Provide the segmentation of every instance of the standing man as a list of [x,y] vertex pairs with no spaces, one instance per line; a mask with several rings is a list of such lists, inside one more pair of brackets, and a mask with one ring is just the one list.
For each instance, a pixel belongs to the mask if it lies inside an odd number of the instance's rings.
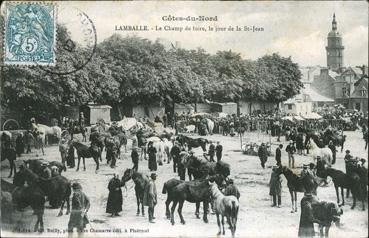
[[27,130],[24,135],[24,141],[26,149],[26,153],[31,153],[31,144],[34,140],[34,138],[30,130]]
[[332,158],[333,156],[332,161],[332,165],[335,164],[336,160],[336,154],[337,150],[335,145],[334,144],[332,140],[330,141],[329,142],[328,148],[332,151]]
[[121,187],[122,185],[121,181],[120,181],[118,173],[114,173],[114,177],[109,181],[108,187],[109,193],[107,202],[106,213],[110,213],[112,218],[114,216],[119,216],[119,212],[123,211],[122,210],[122,206],[123,200]]
[[155,171],[157,170],[157,166],[156,155],[157,151],[155,147],[154,148],[153,143],[151,140],[148,145],[148,155],[149,159],[148,163],[148,167],[150,171]]
[[137,172],[138,168],[139,159],[139,155],[137,151],[137,148],[133,148],[131,153],[131,157],[133,165],[134,165],[132,169]]
[[90,203],[89,199],[82,191],[82,187],[79,183],[75,182],[72,186],[73,191],[72,204],[72,208],[68,225],[68,237],[72,237],[74,228],[77,228],[78,236],[82,237],[84,230],[84,229],[89,222],[87,217],[87,213],[90,207]]
[[277,166],[281,166],[281,150],[283,147],[283,145],[281,144],[277,147],[276,151],[275,160],[276,158]]
[[300,155],[302,155],[304,147],[303,144],[303,134],[299,132],[298,133],[296,137],[296,143],[297,153]]
[[173,159],[173,172],[176,173],[176,171],[177,165],[179,161],[179,157],[181,150],[177,141],[176,141],[171,149],[170,154]]
[[216,149],[215,147],[216,152],[217,162],[221,161],[223,148],[219,141],[217,143]]
[[261,162],[261,165],[264,170],[265,167],[265,163],[267,162],[268,154],[267,149],[265,145],[265,143],[262,143],[258,150],[258,155]]
[[155,181],[157,176],[156,173],[152,173],[150,176],[151,179],[150,180],[148,184],[146,185],[145,190],[143,201],[144,206],[148,206],[149,222],[151,223],[155,223],[154,220],[155,219],[154,214],[154,208],[157,203],[157,194]]
[[295,168],[295,164],[294,153],[296,153],[296,149],[292,140],[290,140],[289,144],[286,148],[286,153],[287,151],[288,155],[289,168],[291,168],[291,164],[292,164],[292,168]]
[[210,142],[208,154],[210,158],[210,162],[215,162],[214,158],[215,154],[215,144],[214,146],[213,142]]
[[277,167],[273,165],[272,172],[269,184],[270,190],[269,195],[272,196],[272,203],[273,201],[272,207],[276,207],[276,205],[279,209],[281,205],[281,196],[282,184],[282,180],[279,173],[277,171]]

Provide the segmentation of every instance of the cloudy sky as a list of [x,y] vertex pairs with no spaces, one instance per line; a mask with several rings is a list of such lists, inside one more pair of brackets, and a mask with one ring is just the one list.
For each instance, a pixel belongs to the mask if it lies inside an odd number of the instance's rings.
[[[343,37],[344,51],[344,65],[357,65],[368,64],[368,5],[367,1],[349,2],[338,1],[312,2],[293,1],[287,2],[178,2],[159,1],[161,2],[73,2],[59,3],[59,21],[61,22],[69,20],[70,8],[75,7],[86,13],[95,24],[98,43],[115,33],[123,35],[135,35],[150,39],[163,38],[171,42],[180,41],[181,47],[191,49],[201,47],[212,53],[218,50],[231,50],[241,53],[244,58],[255,59],[267,53],[279,52],[282,56],[291,56],[293,60],[304,66],[311,65],[326,65],[326,56],[325,47],[327,43],[327,35],[331,28],[332,16],[335,12],[338,23],[338,29]],[[264,32],[253,33],[249,32],[171,32],[167,31],[157,32],[153,31],[139,32],[115,31],[115,25],[148,25],[149,27],[170,25],[171,26],[182,26],[186,25],[197,26],[256,26],[264,28]],[[194,22],[165,22],[160,19],[165,15],[180,16],[218,16],[218,21],[214,23]]]

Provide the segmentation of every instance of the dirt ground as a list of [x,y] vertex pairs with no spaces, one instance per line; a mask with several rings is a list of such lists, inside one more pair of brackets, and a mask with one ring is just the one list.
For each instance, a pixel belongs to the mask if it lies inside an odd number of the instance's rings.
[[[218,229],[215,215],[208,215],[209,223],[205,224],[202,220],[195,217],[195,204],[184,202],[183,213],[187,225],[181,225],[176,211],[175,217],[176,223],[173,227],[165,216],[165,204],[166,194],[161,193],[163,183],[169,179],[178,176],[172,172],[172,164],[165,164],[158,167],[157,189],[158,193],[158,204],[155,209],[156,224],[148,223],[148,217],[136,216],[136,200],[132,181],[127,182],[127,190],[123,189],[123,210],[120,217],[111,218],[105,211],[108,193],[107,184],[116,170],[122,176],[125,169],[132,166],[130,155],[130,146],[128,146],[128,153],[124,153],[121,160],[117,161],[117,168],[111,169],[104,161],[98,174],[94,171],[95,165],[92,159],[86,159],[87,170],[77,172],[73,169],[69,169],[62,174],[72,181],[79,181],[83,187],[83,191],[91,198],[91,208],[88,215],[91,222],[86,229],[85,237],[209,237],[216,237]],[[231,165],[231,175],[241,194],[236,237],[297,237],[300,214],[300,201],[303,196],[302,192],[298,194],[298,213],[291,213],[291,203],[286,181],[283,176],[282,208],[271,207],[271,200],[268,187],[271,171],[271,166],[276,163],[274,157],[269,157],[266,170],[261,168],[258,157],[245,155],[240,151],[240,137],[226,137],[218,135],[206,136],[211,141],[220,141],[224,148],[223,160]],[[30,232],[36,220],[30,209],[20,212],[15,212],[14,216],[17,226],[24,228],[23,232],[12,232],[16,225],[2,224],[1,236],[65,237],[69,216],[57,217],[58,209],[51,209],[47,207],[44,218],[45,232],[41,234]],[[332,225],[330,232],[331,237],[368,237],[368,212],[361,210],[361,202],[354,210],[350,209],[353,198],[349,197],[346,202],[341,219],[342,226],[338,228]],[[364,141],[360,132],[345,132],[347,138],[345,149],[350,149],[352,155],[368,158],[367,153],[364,149]],[[318,187],[318,198],[322,200],[336,202],[336,197],[333,184],[331,181],[327,187]],[[58,146],[47,146],[45,159],[61,161]],[[312,162],[312,158],[308,156],[296,156],[297,173],[301,170],[302,164]],[[9,164],[4,160],[1,165],[1,178],[8,180]],[[269,141],[269,137],[265,136],[261,137],[254,134],[245,136],[244,141],[255,141],[260,140]],[[344,153],[339,152],[335,167],[344,171]],[[139,162],[139,171],[149,175],[148,165],[146,159]],[[24,159],[37,158],[35,152],[17,159],[17,165]],[[282,164],[288,164],[287,155],[283,148]],[[272,138],[273,153],[277,145],[276,138]],[[196,149],[195,154],[202,155],[201,149]],[[226,237],[230,237],[230,230],[226,230]],[[282,143],[287,144],[282,137]]]

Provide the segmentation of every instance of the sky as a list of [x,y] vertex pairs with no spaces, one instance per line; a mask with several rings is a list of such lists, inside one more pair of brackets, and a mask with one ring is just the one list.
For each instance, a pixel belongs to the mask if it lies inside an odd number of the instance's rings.
[[[135,35],[155,41],[158,37],[171,42],[180,42],[181,47],[188,49],[195,49],[200,47],[211,53],[215,53],[219,50],[230,50],[241,53],[242,57],[246,59],[256,59],[264,55],[276,52],[285,57],[291,56],[293,61],[297,62],[300,66],[326,65],[326,55],[327,35],[331,28],[332,16],[335,12],[339,31],[343,38],[344,52],[344,66],[368,64],[368,3],[364,1],[321,1],[255,2],[171,2],[167,1],[151,2],[116,2],[60,2],[58,21],[63,22],[70,20],[71,8],[76,8],[87,14],[95,26],[98,42],[102,41],[115,33],[125,36],[130,35]],[[264,28],[263,32],[186,32],[160,31],[136,32],[118,31],[114,30],[116,25],[146,25],[150,27],[159,26],[182,26],[186,25],[195,26],[255,26]],[[178,16],[218,16],[218,21],[209,23],[199,22],[168,22],[162,21],[162,17],[167,15]],[[77,28],[70,31],[78,31]]]

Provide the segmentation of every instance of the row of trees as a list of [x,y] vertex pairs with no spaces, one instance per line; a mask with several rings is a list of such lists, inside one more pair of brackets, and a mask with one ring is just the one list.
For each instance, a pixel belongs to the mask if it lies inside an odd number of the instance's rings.
[[[8,107],[20,107],[26,110],[45,112],[57,112],[62,104],[81,105],[91,101],[103,104],[138,103],[147,103],[159,100],[164,101],[193,103],[207,100],[222,101],[257,100],[273,102],[281,102],[297,94],[302,86],[300,79],[301,75],[297,65],[289,58],[282,57],[277,54],[267,55],[255,60],[246,60],[241,58],[240,54],[230,51],[220,51],[215,54],[210,54],[202,49],[193,50],[179,49],[174,48],[167,50],[162,44],[137,37],[124,37],[115,34],[98,44],[93,58],[86,66],[74,73],[62,75],[50,73],[39,67],[26,68],[14,67],[3,67],[3,80],[2,87],[3,96],[2,105]],[[57,47],[57,69],[63,62],[65,67],[71,62],[70,57],[65,51],[61,52]],[[66,28],[58,26],[58,44],[62,44],[70,38]],[[85,57],[84,50],[77,46],[74,50],[73,57]]]

